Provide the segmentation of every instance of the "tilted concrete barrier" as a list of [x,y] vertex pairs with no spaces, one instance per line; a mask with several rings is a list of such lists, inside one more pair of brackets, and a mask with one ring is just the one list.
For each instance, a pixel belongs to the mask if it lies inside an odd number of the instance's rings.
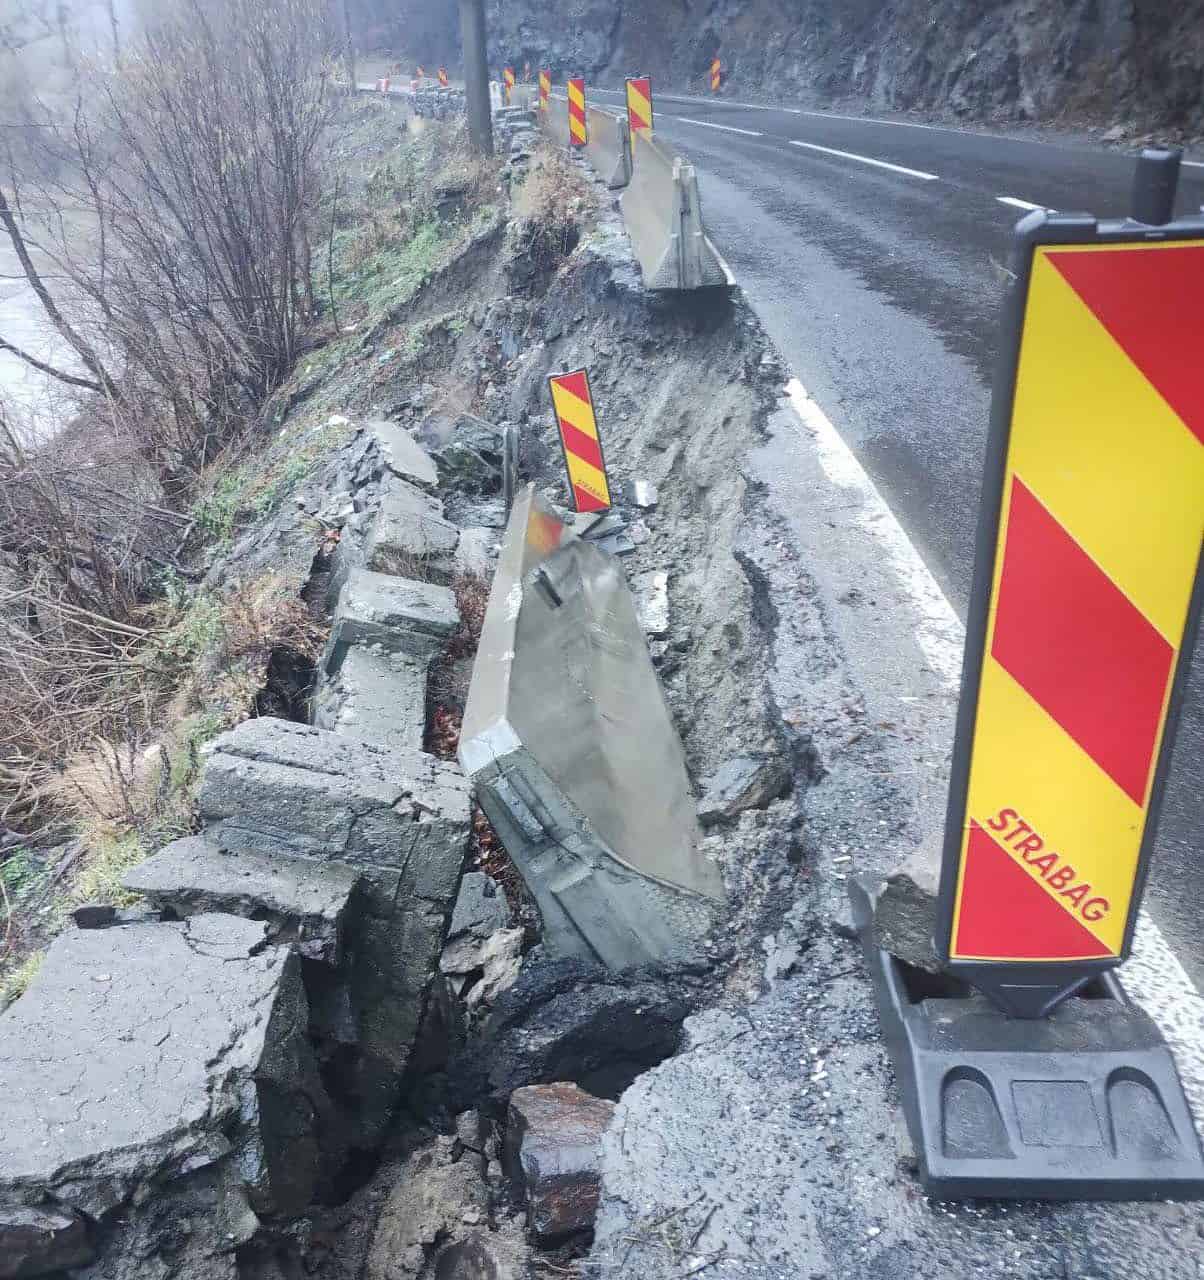
[[687,955],[712,926],[725,901],[720,871],[700,852],[697,815],[678,738],[673,728],[621,567],[615,558],[575,536],[528,487],[517,497],[502,549],[470,688],[459,754],[485,810],[535,898],[543,917],[545,945],[550,954],[586,956],[618,969]]
[[594,169],[610,190],[628,186],[632,173],[629,126],[627,120],[587,105],[587,154]]
[[631,180],[621,199],[623,215],[648,290],[678,290],[730,286],[735,282],[728,268],[704,232],[696,174],[692,166],[677,156],[651,133],[636,136]]

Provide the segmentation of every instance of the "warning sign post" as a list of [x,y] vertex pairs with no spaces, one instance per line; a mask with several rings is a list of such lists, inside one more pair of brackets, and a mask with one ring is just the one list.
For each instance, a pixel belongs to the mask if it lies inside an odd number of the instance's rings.
[[637,136],[650,134],[654,128],[654,114],[652,100],[652,86],[650,77],[639,77],[626,79],[626,98],[628,113],[629,128],[634,148],[634,143]]
[[587,370],[583,369],[552,376],[549,382],[574,508],[579,514],[606,512],[612,506],[607,472]]
[[870,899],[863,886],[853,896],[925,1186],[935,1194],[1110,1198],[1204,1197],[1204,1160],[1170,1051],[1152,1019],[1128,1001],[1111,971],[1129,955],[1155,836],[1185,675],[1200,621],[1204,496],[1204,217],[1171,221],[1179,153],[1149,151],[1139,163],[1132,219],[1115,222],[1035,211],[1018,224],[992,411],[946,827],[935,944],[949,979],[928,978],[919,999],[905,965],[874,947]]
[[938,942],[947,965],[1017,1017],[1041,1016],[1100,971],[1118,965],[1129,953],[1158,814],[1181,683],[1197,622],[1204,502],[1204,315],[1190,300],[1204,296],[1204,230],[1197,221],[1160,227],[1155,240],[1144,226],[1036,213],[1019,225],[1019,278],[1008,316],[1005,361],[995,398],[947,826]]

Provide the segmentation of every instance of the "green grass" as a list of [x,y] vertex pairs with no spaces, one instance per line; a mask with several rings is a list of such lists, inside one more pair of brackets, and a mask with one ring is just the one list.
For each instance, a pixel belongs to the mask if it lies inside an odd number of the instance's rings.
[[226,543],[231,537],[240,511],[244,505],[244,492],[251,480],[251,474],[242,467],[235,467],[219,476],[212,489],[194,506],[193,515],[198,529],[207,542]]
[[10,901],[23,897],[40,887],[45,878],[46,872],[42,865],[36,861],[30,851],[19,845],[7,854],[0,866],[0,881],[6,894]]
[[43,952],[33,952],[20,964],[6,974],[0,976],[0,1012],[26,991],[36,977],[43,960]]
[[95,840],[86,860],[74,883],[68,907],[88,903],[110,904],[119,907],[136,906],[141,900],[138,895],[121,886],[121,878],[129,870],[147,859],[151,851],[136,832],[128,832],[121,835],[105,835]]

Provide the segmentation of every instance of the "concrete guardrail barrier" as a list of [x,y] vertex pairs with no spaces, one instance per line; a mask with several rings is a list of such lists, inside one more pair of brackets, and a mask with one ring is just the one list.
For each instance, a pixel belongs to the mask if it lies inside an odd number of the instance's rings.
[[633,173],[628,120],[587,105],[587,142],[586,151],[593,168],[611,190],[627,187]]
[[547,110],[538,113],[540,127],[554,144],[566,148],[570,147],[570,135],[567,99],[555,94],[550,97]]
[[720,869],[700,851],[700,831],[680,741],[675,733],[619,561],[574,535],[527,486],[516,500],[496,572],[466,708],[458,757],[482,805],[535,898],[544,920],[544,944],[551,955],[587,957],[620,969],[688,954],[712,926],[725,901]]
[[641,134],[636,136],[631,180],[621,198],[622,213],[648,290],[682,290],[729,286],[735,283],[729,268],[706,236],[701,217],[701,204],[694,167],[675,154],[653,134]]

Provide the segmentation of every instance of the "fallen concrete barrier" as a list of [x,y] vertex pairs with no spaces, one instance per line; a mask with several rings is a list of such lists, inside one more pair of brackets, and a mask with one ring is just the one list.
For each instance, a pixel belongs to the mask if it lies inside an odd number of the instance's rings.
[[632,175],[630,134],[627,120],[591,106],[586,106],[587,138],[586,151],[593,168],[611,190],[627,187]]
[[700,831],[681,752],[619,562],[573,534],[527,486],[516,500],[499,561],[474,670],[462,731],[460,759],[484,807],[539,905],[548,953],[596,958],[615,969],[687,955],[710,928],[725,899],[720,872],[699,850]]
[[734,285],[734,277],[704,232],[696,174],[692,166],[671,152],[651,131],[636,137],[631,179],[621,199],[622,213],[648,290],[686,290]]

